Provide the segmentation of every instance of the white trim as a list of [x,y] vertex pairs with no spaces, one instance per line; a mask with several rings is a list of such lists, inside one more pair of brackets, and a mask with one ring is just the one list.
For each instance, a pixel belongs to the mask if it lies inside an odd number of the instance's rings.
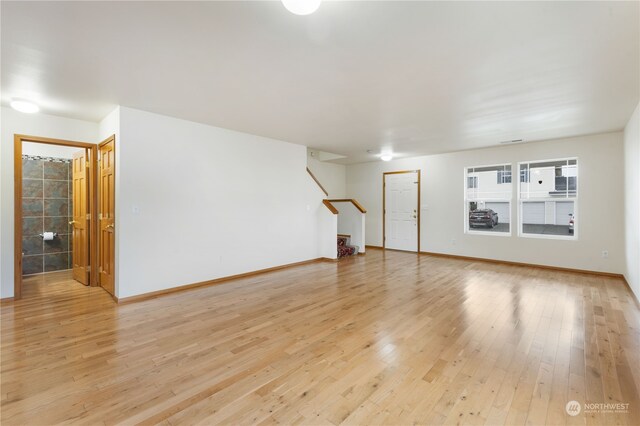
[[567,234],[567,236],[550,234],[536,234],[522,233],[517,237],[536,239],[552,239],[557,240],[576,241],[579,239],[575,236],[571,236],[571,234]]
[[507,163],[489,164],[485,165],[471,166],[465,167],[465,173],[466,171],[466,170],[472,168],[472,169],[479,168],[493,167],[502,166],[513,166],[513,163],[505,162]]
[[477,201],[484,202],[511,202],[512,200],[513,199],[501,198],[467,198],[468,201],[473,202]]
[[518,198],[518,201],[527,202],[536,202],[565,201],[571,201],[578,200],[578,199],[577,195],[576,197],[551,197],[529,198]]
[[[576,165],[577,167],[578,157],[561,157],[563,158],[547,159],[532,160],[526,161],[522,161],[518,162],[518,167],[520,164],[537,163],[542,163],[559,161],[563,161],[576,160]],[[518,169],[519,171],[519,166]]]
[[512,228],[510,225],[509,230],[509,232],[501,232],[497,231],[493,232],[487,231],[478,231],[471,229],[467,230],[466,234],[471,235],[481,235],[494,236],[507,237],[511,237],[512,235]]

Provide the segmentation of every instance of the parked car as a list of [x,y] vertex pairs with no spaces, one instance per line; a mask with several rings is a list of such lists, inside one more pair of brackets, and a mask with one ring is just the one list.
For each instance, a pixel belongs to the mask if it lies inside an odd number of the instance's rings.
[[575,233],[574,232],[575,219],[575,215],[573,214],[569,214],[569,227],[568,232],[571,234]]
[[469,212],[469,223],[470,227],[480,226],[484,226],[492,228],[497,225],[499,221],[497,213],[491,209],[477,209]]

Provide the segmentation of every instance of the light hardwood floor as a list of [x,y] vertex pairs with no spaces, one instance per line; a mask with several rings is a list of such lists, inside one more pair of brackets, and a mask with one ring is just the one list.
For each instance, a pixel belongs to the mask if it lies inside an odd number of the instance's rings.
[[[94,424],[257,424],[262,423],[313,424],[640,424],[640,312],[621,279],[374,250],[365,255],[333,263],[315,263],[119,306],[102,290],[76,284],[66,272],[24,280],[23,300],[1,305],[1,425],[71,423]],[[628,413],[591,413],[568,416],[564,408],[569,400],[594,403],[629,403]]]

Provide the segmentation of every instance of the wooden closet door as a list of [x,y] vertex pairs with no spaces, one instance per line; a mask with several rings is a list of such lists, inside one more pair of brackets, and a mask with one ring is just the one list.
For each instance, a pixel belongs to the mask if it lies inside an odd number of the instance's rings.
[[87,218],[89,202],[88,193],[88,178],[87,155],[86,150],[73,154],[72,165],[72,191],[73,209],[72,220],[70,224],[72,228],[72,260],[73,278],[85,285],[89,284],[88,274],[89,270],[89,222]]
[[98,271],[98,277],[99,283],[105,290],[114,296],[115,270],[115,178],[115,140],[112,138],[99,146],[98,189],[99,252]]

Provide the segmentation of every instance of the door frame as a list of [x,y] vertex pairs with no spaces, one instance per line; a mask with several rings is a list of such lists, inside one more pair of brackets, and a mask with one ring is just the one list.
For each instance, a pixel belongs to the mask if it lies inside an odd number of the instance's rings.
[[22,146],[23,142],[32,142],[53,145],[60,145],[87,149],[89,154],[89,178],[88,185],[90,216],[89,225],[89,264],[90,268],[89,275],[89,286],[97,286],[97,269],[95,265],[97,261],[97,217],[96,213],[97,207],[97,145],[91,143],[26,135],[14,134],[14,300],[20,299],[22,291]]
[[[100,148],[108,143],[113,142],[114,161],[113,165],[114,185],[113,192],[114,190],[114,212],[117,204],[115,182],[117,170],[116,151],[116,136],[113,134],[96,145],[96,162],[95,173],[96,179],[95,183],[96,193],[97,195],[100,185],[98,173],[99,173],[99,168],[98,161],[103,161],[98,155]],[[98,218],[98,200],[96,196],[96,208],[95,212],[96,216],[95,225],[95,231],[97,235],[96,242],[96,275],[95,277],[97,286],[101,286],[100,281],[99,272],[100,264],[99,266],[100,259],[98,251],[102,244],[99,240],[102,237],[99,229],[100,225]],[[107,291],[117,302],[117,298],[115,288],[116,285],[115,276],[117,266],[115,262],[116,255],[115,250],[117,241],[116,238],[116,229],[113,230],[114,246],[114,251],[112,260],[114,263],[114,278],[113,276],[114,284],[114,294],[111,294]],[[114,223],[117,218],[116,216]]]
[[[420,253],[420,241],[421,207],[421,172],[420,168],[415,170],[407,170],[387,172],[383,172],[383,185],[382,190],[383,206],[383,219],[382,223],[383,231],[383,239],[382,248],[387,250],[386,245],[386,176],[388,175],[410,173],[417,173],[418,180],[417,197],[417,253]],[[388,249],[392,251],[397,249]]]

